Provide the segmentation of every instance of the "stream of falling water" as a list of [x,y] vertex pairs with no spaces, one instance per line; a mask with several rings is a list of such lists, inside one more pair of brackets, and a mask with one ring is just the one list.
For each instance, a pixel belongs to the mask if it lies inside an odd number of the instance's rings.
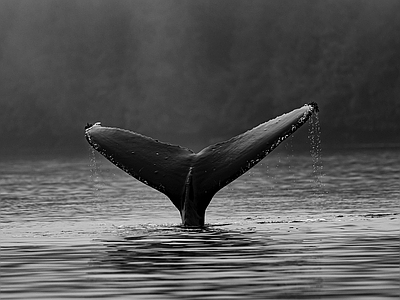
[[321,180],[323,175],[323,165],[321,157],[322,157],[321,152],[321,131],[319,117],[318,112],[317,112],[311,116],[309,120],[309,132],[308,137],[310,141],[311,145],[310,154],[311,152],[312,162],[313,174],[315,186],[315,192],[320,192],[323,187],[323,184]]
[[96,154],[95,149],[89,146],[90,155],[89,153],[90,161],[90,165],[89,163],[90,171],[90,176],[94,186],[94,193],[95,197],[99,197],[99,192],[100,190],[99,185],[101,184],[100,173],[100,168],[96,160]]

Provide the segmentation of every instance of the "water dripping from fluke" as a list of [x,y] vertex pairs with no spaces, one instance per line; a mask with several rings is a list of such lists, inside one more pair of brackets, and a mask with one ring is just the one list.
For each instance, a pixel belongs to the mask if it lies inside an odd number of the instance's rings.
[[97,199],[99,195],[100,169],[96,160],[96,152],[94,148],[90,147],[89,148],[89,158],[90,164],[89,162],[90,172],[90,179],[93,184],[94,188],[94,194]]
[[308,137],[310,141],[311,147],[310,152],[312,159],[313,176],[314,180],[315,188],[315,193],[322,192],[323,184],[321,180],[323,176],[323,167],[321,145],[321,131],[318,110],[317,112],[311,116],[309,120],[309,133]]

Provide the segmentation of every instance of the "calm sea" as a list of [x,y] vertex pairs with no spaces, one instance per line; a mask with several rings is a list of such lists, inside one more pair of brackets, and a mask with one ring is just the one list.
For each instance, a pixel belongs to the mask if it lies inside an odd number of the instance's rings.
[[399,220],[400,196],[400,151],[349,151],[323,155],[318,161],[309,154],[296,154],[278,149],[251,171],[232,183],[216,195],[208,209],[206,216],[207,229],[187,229],[179,226],[179,213],[165,196],[138,182],[99,156],[88,155],[87,159],[17,159],[0,162],[1,232],[1,299],[79,299],[83,298],[120,299],[395,299],[399,298],[400,224]]

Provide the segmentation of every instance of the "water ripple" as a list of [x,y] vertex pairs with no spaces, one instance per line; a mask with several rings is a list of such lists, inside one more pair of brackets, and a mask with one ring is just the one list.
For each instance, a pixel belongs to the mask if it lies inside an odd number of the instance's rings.
[[1,231],[1,299],[72,299],[91,298],[114,299],[119,298],[144,299],[397,299],[399,292],[399,190],[400,159],[397,153],[378,153],[337,154],[324,157],[324,173],[316,190],[311,158],[303,156],[275,156],[218,193],[209,208],[207,217],[208,227],[201,229],[187,229],[177,225],[179,214],[165,197],[111,168],[97,164],[100,169],[94,176],[86,162],[78,161],[73,162],[56,160],[1,162]]

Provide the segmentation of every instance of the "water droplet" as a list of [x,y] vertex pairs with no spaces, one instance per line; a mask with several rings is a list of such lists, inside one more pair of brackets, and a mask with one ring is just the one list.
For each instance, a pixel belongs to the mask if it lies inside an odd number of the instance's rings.
[[323,166],[321,158],[321,138],[320,140],[321,132],[320,125],[318,116],[317,112],[311,116],[309,120],[309,135],[308,135],[311,145],[310,153],[311,153],[313,163],[312,164],[316,187],[320,190],[323,185],[321,181]]

